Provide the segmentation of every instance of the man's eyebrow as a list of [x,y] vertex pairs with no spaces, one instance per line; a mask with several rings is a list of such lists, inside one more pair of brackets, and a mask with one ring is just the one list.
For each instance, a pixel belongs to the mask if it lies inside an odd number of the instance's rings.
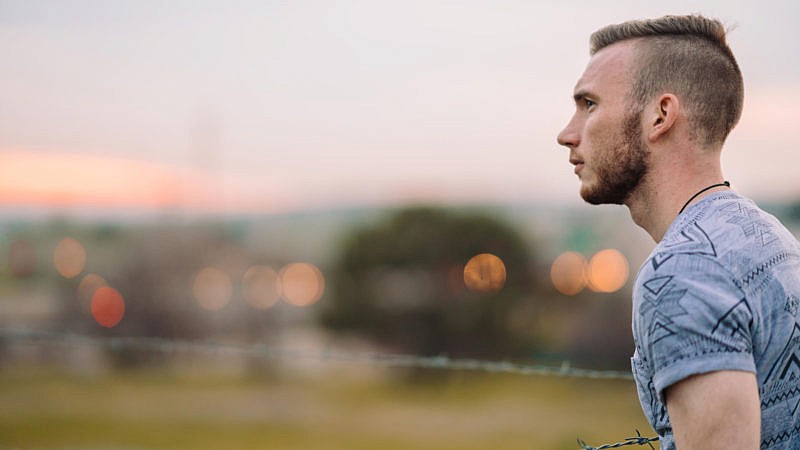
[[586,97],[591,95],[588,91],[584,90],[581,90],[574,93],[573,98],[575,102],[579,102],[580,101]]

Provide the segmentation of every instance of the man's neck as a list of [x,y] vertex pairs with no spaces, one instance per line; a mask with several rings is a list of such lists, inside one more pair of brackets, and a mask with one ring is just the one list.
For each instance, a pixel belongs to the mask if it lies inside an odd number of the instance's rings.
[[670,225],[674,222],[683,206],[695,203],[707,195],[726,188],[724,186],[706,190],[692,199],[695,194],[714,184],[723,182],[720,167],[712,164],[712,166],[698,167],[693,170],[666,171],[661,173],[650,173],[637,189],[633,192],[625,203],[628,207],[633,221],[648,232],[655,242],[659,242],[664,236]]
[[666,231],[677,215],[671,208],[666,206],[665,199],[660,199],[665,195],[659,195],[658,190],[643,186],[631,195],[625,204],[628,207],[633,221],[647,232],[655,242],[659,242],[663,237]]

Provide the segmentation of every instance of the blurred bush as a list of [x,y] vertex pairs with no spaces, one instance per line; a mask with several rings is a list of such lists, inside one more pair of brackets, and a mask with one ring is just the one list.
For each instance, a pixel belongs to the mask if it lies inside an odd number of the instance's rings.
[[[375,225],[353,229],[344,241],[338,261],[334,262],[331,292],[321,309],[320,320],[322,325],[335,332],[356,334],[370,339],[392,351],[430,356],[444,354],[454,357],[495,358],[528,354],[533,344],[530,334],[522,333],[511,324],[535,290],[528,245],[511,226],[493,217],[477,213],[457,213],[449,210],[427,207],[409,207],[392,213],[386,220]],[[485,253],[496,255],[504,264],[506,273],[505,282],[492,288],[470,290],[464,282],[464,267],[472,257]]]

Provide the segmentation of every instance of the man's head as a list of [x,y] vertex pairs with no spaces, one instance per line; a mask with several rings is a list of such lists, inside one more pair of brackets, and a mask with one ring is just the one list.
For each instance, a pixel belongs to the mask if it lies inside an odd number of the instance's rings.
[[603,48],[618,42],[636,39],[636,52],[633,82],[629,96],[634,105],[643,108],[645,104],[663,92],[670,92],[676,95],[685,105],[692,128],[692,136],[700,147],[721,145],[740,118],[743,102],[743,81],[739,67],[726,41],[726,30],[720,21],[696,15],[684,16],[665,16],[657,19],[633,21],[607,26],[593,33],[590,38],[590,54],[594,55]]
[[588,203],[624,203],[646,177],[650,169],[650,148],[643,136],[643,111],[665,95],[677,100],[686,119],[689,137],[698,148],[719,148],[741,114],[743,86],[739,69],[725,41],[725,31],[720,22],[697,16],[667,16],[659,19],[629,22],[608,26],[594,33],[591,38],[591,60],[575,88],[576,112],[569,124],[558,136],[558,142],[570,148],[570,159],[582,181],[581,194]]

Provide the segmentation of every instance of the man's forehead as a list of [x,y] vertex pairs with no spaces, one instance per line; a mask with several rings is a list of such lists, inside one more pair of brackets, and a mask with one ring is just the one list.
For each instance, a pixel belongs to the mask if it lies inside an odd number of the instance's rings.
[[632,39],[610,45],[600,50],[593,55],[589,61],[586,68],[574,88],[575,93],[585,90],[590,89],[595,85],[599,83],[608,84],[608,83],[619,84],[623,83],[627,84],[629,71],[632,61],[635,48],[635,43]]

